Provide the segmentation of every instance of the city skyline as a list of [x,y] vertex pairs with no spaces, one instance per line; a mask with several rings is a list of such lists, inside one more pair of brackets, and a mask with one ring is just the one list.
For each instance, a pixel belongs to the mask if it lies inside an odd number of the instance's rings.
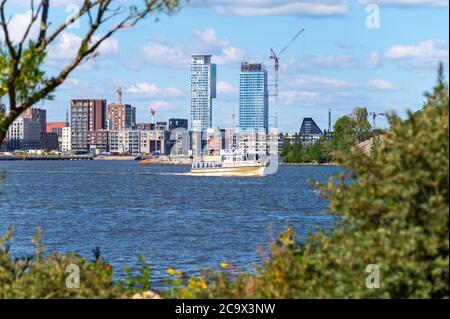
[[[306,31],[283,55],[280,62],[280,92],[279,125],[281,131],[298,132],[303,117],[312,117],[322,129],[326,128],[328,108],[332,109],[333,122],[340,116],[350,113],[354,107],[362,105],[375,112],[399,111],[402,116],[407,108],[417,111],[425,100],[420,92],[430,89],[423,84],[434,82],[437,60],[448,61],[448,1],[371,1],[380,7],[380,28],[367,28],[365,24],[367,1],[283,1],[282,5],[276,1],[256,1],[251,5],[244,6],[232,1],[228,3],[213,0],[206,3],[194,1],[184,7],[172,17],[161,16],[159,22],[145,21],[131,32],[121,32],[102,46],[99,57],[84,64],[82,68],[74,73],[55,94],[55,100],[37,104],[47,110],[48,121],[62,120],[72,98],[107,99],[108,103],[117,100],[115,91],[120,83],[124,88],[124,102],[136,107],[137,116],[141,121],[150,122],[149,107],[154,106],[157,111],[157,120],[174,117],[190,118],[189,70],[190,56],[197,53],[212,54],[212,62],[217,64],[217,97],[214,104],[212,127],[231,127],[232,113],[239,114],[239,64],[244,61],[264,63],[268,71],[270,95],[273,95],[273,63],[269,59],[269,50],[282,48],[301,27]],[[47,64],[50,75],[54,66],[70,57],[79,38],[79,29],[67,29],[60,41],[50,51]],[[27,18],[28,3],[12,1],[9,5],[14,33],[19,37],[21,21]],[[57,20],[67,16],[66,6],[77,1],[53,1],[56,7],[52,14]],[[386,118],[379,118],[377,127],[386,127]],[[428,21],[411,33],[418,21]],[[268,104],[273,105],[272,96]]]

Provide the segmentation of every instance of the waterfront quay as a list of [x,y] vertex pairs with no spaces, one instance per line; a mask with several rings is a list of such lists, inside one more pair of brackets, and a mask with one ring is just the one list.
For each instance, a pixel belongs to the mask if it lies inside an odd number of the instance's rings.
[[17,161],[21,160],[34,161],[59,161],[70,160],[74,161],[83,160],[93,160],[95,156],[87,155],[71,155],[53,156],[25,155],[27,156],[17,155],[5,156],[0,155],[0,161]]

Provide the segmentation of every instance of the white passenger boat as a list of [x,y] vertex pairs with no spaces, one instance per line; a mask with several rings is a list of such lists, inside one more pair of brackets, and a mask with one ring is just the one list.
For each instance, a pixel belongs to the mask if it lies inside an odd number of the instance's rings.
[[221,154],[217,156],[203,156],[193,160],[191,172],[192,175],[201,176],[264,176],[265,169],[268,165],[268,161],[259,158],[251,159],[245,154],[238,154],[232,151],[232,153],[221,151]]

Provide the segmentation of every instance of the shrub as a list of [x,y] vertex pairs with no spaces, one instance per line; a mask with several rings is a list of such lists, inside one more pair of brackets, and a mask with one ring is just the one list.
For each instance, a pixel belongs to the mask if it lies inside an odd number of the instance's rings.
[[[10,228],[4,236],[0,238],[0,298],[78,298],[82,297],[101,298],[111,298],[123,296],[123,292],[119,286],[114,284],[112,277],[112,267],[100,258],[90,261],[72,253],[65,255],[54,253],[46,257],[43,254],[45,249],[41,246],[40,233],[39,229],[36,233],[36,236],[33,242],[36,247],[35,255],[22,258],[12,258],[9,249],[12,236],[12,231]],[[80,279],[81,283],[80,288],[74,288],[70,289],[66,287],[66,280],[70,274],[66,269],[69,264],[73,264],[79,267]]]

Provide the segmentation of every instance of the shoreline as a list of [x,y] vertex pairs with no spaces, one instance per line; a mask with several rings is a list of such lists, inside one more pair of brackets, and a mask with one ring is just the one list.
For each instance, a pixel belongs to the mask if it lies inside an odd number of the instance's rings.
[[[139,159],[139,156],[99,156],[95,157],[83,155],[79,156],[61,156],[35,155],[17,156],[19,155],[11,156],[0,156],[0,161],[25,161],[38,160],[42,161],[67,160],[85,160],[108,161],[138,161],[139,164],[144,165],[192,165],[192,159],[187,157],[173,158],[169,156],[163,156],[155,158],[149,158]],[[335,162],[323,163],[309,162],[311,163],[287,163],[281,162],[277,165],[284,166],[338,166],[342,165]]]
[[280,163],[280,165],[285,166],[339,166],[342,164],[334,163],[336,162],[324,163],[316,163],[313,162],[309,163]]
[[95,160],[112,161],[121,161],[136,160],[137,157],[135,156],[98,156],[93,159]]

